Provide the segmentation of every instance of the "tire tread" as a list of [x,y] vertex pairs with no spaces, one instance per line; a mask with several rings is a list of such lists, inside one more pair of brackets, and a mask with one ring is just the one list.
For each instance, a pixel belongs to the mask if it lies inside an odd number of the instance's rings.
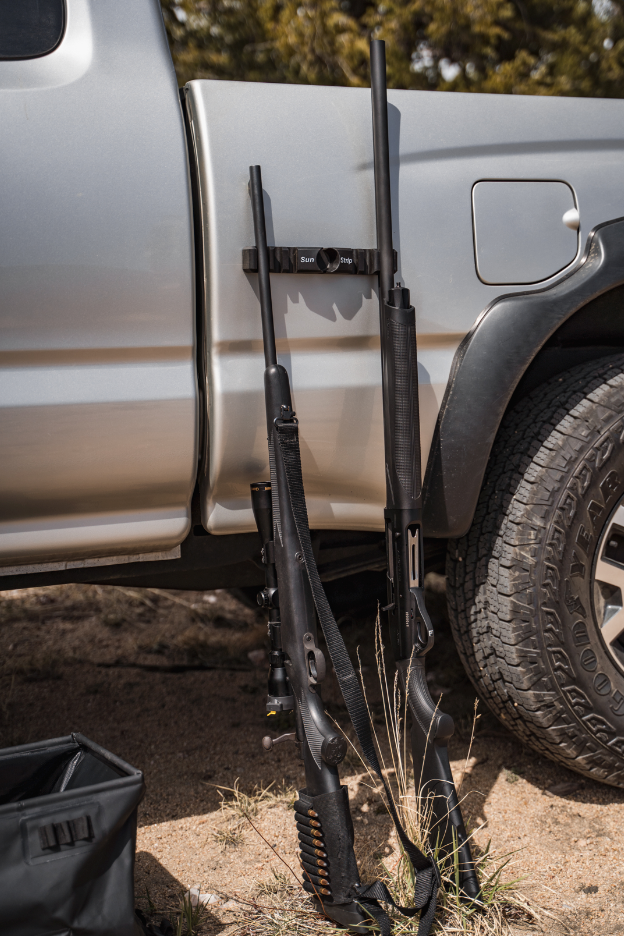
[[[624,778],[624,759],[604,745],[601,750],[601,769],[598,774],[583,754],[585,746],[562,716],[567,704],[557,682],[550,676],[536,641],[537,570],[544,539],[560,495],[593,439],[624,414],[624,354],[586,363],[548,381],[505,415],[494,444],[471,529],[459,540],[450,541],[447,556],[447,594],[451,624],[458,651],[472,683],[494,714],[526,744],[567,767],[599,780],[618,775]],[[607,779],[624,787],[624,780]]]

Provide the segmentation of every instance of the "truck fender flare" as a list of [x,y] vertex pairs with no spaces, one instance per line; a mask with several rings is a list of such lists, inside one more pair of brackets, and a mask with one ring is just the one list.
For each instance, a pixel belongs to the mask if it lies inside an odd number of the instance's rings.
[[591,300],[624,283],[624,217],[598,225],[589,235],[581,263],[569,275],[543,290],[502,295],[487,306],[457,349],[434,433],[426,472],[423,522],[425,535],[439,538],[463,536],[471,526],[491,450],[500,424],[516,387],[538,352],[563,323]]

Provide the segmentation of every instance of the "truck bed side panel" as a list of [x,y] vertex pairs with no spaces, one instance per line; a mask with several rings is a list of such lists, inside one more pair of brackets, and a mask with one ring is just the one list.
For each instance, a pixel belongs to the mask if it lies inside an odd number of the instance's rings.
[[[565,276],[579,263],[587,235],[595,225],[624,214],[624,101],[421,92],[389,91],[394,246],[399,250],[397,280],[411,288],[417,312],[423,470],[457,346],[482,312],[497,296],[518,290],[537,290]],[[242,271],[241,248],[253,244],[252,216],[247,190],[249,164],[262,164],[269,243],[281,246],[375,247],[370,91],[362,89],[194,81],[187,85],[202,191],[208,337],[209,466],[202,488],[204,522],[212,533],[254,530],[248,483],[267,477],[261,329],[256,276]],[[377,277],[334,275],[271,275],[279,359],[289,372],[300,423],[302,459],[311,526],[325,529],[382,529],[385,502]],[[526,273],[517,256],[497,255],[499,237],[504,237],[523,202],[535,204],[534,231],[529,216],[528,237],[544,238],[543,252],[530,243],[532,260]],[[488,180],[486,213],[480,200],[482,262],[488,261],[488,276],[479,277],[475,263],[473,192],[477,183]],[[560,207],[577,206],[581,217],[578,235],[563,225]],[[563,270],[559,251],[552,250],[542,219],[562,232]],[[489,180],[529,181],[526,199],[507,183],[489,188]],[[544,269],[550,262],[553,276],[538,283],[530,283],[544,252]],[[505,270],[515,269],[519,282],[509,283]],[[542,200],[536,182],[550,180]],[[498,286],[483,281],[501,270]],[[490,215],[499,227],[490,230]],[[521,243],[520,228],[513,235]]]

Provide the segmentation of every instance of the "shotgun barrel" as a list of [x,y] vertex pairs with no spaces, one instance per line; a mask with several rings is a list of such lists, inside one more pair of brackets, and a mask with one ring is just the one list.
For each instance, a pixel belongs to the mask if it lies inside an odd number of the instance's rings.
[[373,114],[373,137],[375,176],[375,196],[377,239],[377,246],[380,253],[380,268],[379,275],[380,297],[387,299],[394,284],[394,270],[392,224],[387,96],[385,42],[374,39],[371,43],[370,55],[372,108]]

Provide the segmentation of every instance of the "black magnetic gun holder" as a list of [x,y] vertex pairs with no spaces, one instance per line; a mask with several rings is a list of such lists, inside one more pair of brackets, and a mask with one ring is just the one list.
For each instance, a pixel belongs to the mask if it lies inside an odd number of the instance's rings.
[[[275,273],[325,273],[370,275],[377,274],[380,268],[380,252],[376,249],[343,248],[325,247],[288,247],[270,246],[267,248],[269,257],[269,271]],[[242,248],[242,260],[243,270],[247,272],[257,272],[258,268],[257,247]],[[394,272],[397,272],[397,254],[396,249],[393,253],[394,261]]]

